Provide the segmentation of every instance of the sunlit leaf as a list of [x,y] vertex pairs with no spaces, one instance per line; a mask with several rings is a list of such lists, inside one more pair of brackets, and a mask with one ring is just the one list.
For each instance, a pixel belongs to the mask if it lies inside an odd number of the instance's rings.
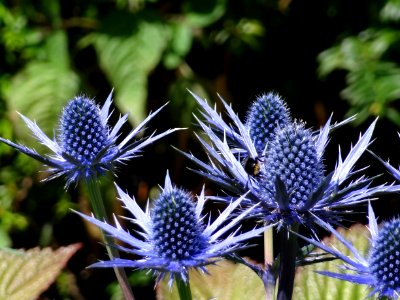
[[186,22],[173,22],[169,25],[171,30],[171,39],[168,46],[167,52],[164,56],[163,61],[166,68],[172,69],[177,67],[181,63],[183,59],[190,50],[192,45],[193,36],[192,29]]
[[[58,120],[61,111],[66,102],[78,93],[79,83],[79,77],[71,70],[50,62],[31,62],[20,72],[13,78],[11,86],[6,95],[6,100],[10,110],[13,114],[15,124],[19,132],[27,132],[25,127],[18,117],[14,112],[17,111],[36,121],[42,129],[48,134],[52,136],[58,125]],[[25,139],[29,145],[29,140],[33,141],[33,138]]]
[[80,248],[80,244],[74,244],[69,246],[60,248],[56,250],[52,250],[49,248],[40,249],[36,248],[24,251],[20,250],[4,249],[0,250],[0,299],[17,300],[29,300],[37,298],[40,294],[48,288],[51,283],[55,280],[62,268],[64,268],[67,262],[74,253]]
[[185,1],[183,5],[183,11],[187,21],[192,25],[196,27],[204,27],[209,25],[213,23],[223,16],[226,10],[227,2],[226,0],[197,0],[193,1]]
[[400,68],[395,62],[385,61],[381,58],[400,38],[400,32],[388,29],[376,30],[369,29],[364,31],[355,37],[349,37],[343,40],[339,46],[333,47],[321,53],[318,58],[320,62],[319,71],[319,76],[324,77],[335,70],[340,69],[348,71],[346,78],[347,86],[341,91],[341,97],[349,102],[351,107],[347,114],[348,116],[357,113],[357,117],[355,125],[359,124],[366,120],[369,116],[385,116],[396,123],[400,123],[394,117],[393,108],[390,107],[391,102],[400,99],[400,89],[398,83],[400,79]]
[[388,0],[390,1],[386,1],[386,3],[380,12],[380,17],[382,20],[383,21],[399,21],[400,19],[400,1],[398,0]]
[[[210,274],[202,274],[196,271],[190,271],[190,285],[193,299],[200,300],[218,299],[219,300],[240,300],[247,299],[250,294],[252,300],[265,300],[265,291],[263,283],[256,273],[242,264],[235,264],[226,260],[222,260],[215,266],[206,267]],[[175,300],[180,298],[176,288],[174,283],[172,290],[169,289],[167,279],[160,282],[157,288],[157,300]]]
[[[353,300],[366,299],[370,291],[365,286],[343,281],[318,274],[314,271],[323,271],[340,272],[339,266],[342,262],[334,259],[333,261],[315,264],[302,267],[297,269],[293,299],[296,300],[315,300],[319,299],[330,300],[344,299],[349,300]],[[358,249],[361,253],[366,254],[368,250],[368,239],[369,233],[366,227],[358,224],[353,226],[348,230],[341,229],[337,230]],[[352,256],[349,250],[334,238],[324,239],[325,243],[337,249],[346,255]],[[321,253],[319,249],[314,252]]]
[[121,12],[114,12],[103,23],[103,29],[99,32],[92,35],[92,39],[100,62],[100,65],[116,91],[115,96],[115,102],[119,109],[124,113],[130,112],[130,119],[133,123],[137,123],[145,118],[146,114],[147,84],[147,78],[150,72],[157,66],[160,61],[168,40],[168,29],[155,17],[143,17]]

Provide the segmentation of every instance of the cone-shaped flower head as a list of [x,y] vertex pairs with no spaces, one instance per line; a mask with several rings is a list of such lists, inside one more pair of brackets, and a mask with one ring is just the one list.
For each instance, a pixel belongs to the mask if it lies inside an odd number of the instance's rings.
[[335,257],[343,261],[347,264],[341,267],[342,270],[351,270],[350,274],[342,273],[336,273],[328,271],[318,271],[320,274],[331,277],[360,284],[368,285],[372,290],[369,296],[376,294],[380,297],[386,296],[392,299],[399,299],[400,295],[400,218],[393,219],[384,223],[380,230],[378,227],[376,219],[371,206],[369,204],[369,229],[371,233],[369,257],[364,257],[357,249],[329,224],[321,220],[317,220],[323,227],[329,231],[346,247],[350,250],[354,258],[351,258],[341,253],[335,248],[331,248],[317,240],[307,238],[298,234],[302,238],[329,253]]
[[157,254],[161,257],[171,260],[179,260],[181,261],[189,259],[201,253],[207,247],[205,238],[202,235],[203,228],[199,225],[199,221],[196,215],[195,206],[191,195],[186,192],[175,188],[169,191],[164,191],[155,202],[152,211],[152,233],[153,231],[152,239],[154,243]]
[[[79,213],[83,218],[97,226],[115,238],[125,242],[129,247],[115,246],[122,251],[138,255],[142,258],[138,260],[118,259],[96,263],[91,267],[127,267],[152,270],[157,276],[159,280],[169,273],[169,281],[170,287],[174,279],[188,281],[188,272],[191,267],[206,273],[205,266],[216,262],[217,257],[227,255],[243,247],[243,242],[262,233],[267,227],[252,230],[248,232],[238,233],[237,224],[252,211],[254,207],[249,208],[241,213],[233,215],[232,213],[239,205],[243,198],[238,199],[230,204],[214,221],[203,222],[204,217],[202,212],[205,201],[204,191],[197,198],[197,204],[190,194],[172,185],[167,173],[163,190],[158,198],[154,202],[154,206],[144,212],[138,205],[135,200],[131,198],[117,186],[118,193],[125,206],[135,218],[130,220],[138,225],[141,231],[137,234],[142,238],[138,238],[124,230],[115,218],[115,227],[91,217]],[[223,238],[225,234],[229,235]]]
[[99,107],[90,99],[84,96],[77,96],[67,104],[62,113],[60,120],[58,137],[51,139],[33,121],[22,115],[21,116],[38,141],[50,149],[55,154],[51,155],[41,155],[36,151],[23,145],[16,144],[0,137],[0,141],[5,143],[45,164],[48,168],[50,175],[47,179],[51,179],[65,175],[67,187],[72,183],[105,173],[107,171],[114,171],[116,165],[131,158],[138,156],[142,148],[177,129],[173,129],[157,135],[153,134],[141,140],[135,140],[136,136],[142,131],[147,122],[155,116],[162,108],[151,114],[134,129],[121,142],[117,141],[120,129],[127,120],[127,115],[121,116],[116,124],[112,129],[107,123],[110,116],[109,111],[112,101],[112,93],[110,93],[103,107]]
[[[278,130],[274,140],[270,144],[267,158],[265,164],[265,176],[262,180],[262,186],[265,188],[267,201],[275,201],[279,197],[286,197],[283,209],[291,207],[300,208],[307,202],[309,198],[322,182],[323,176],[323,165],[317,151],[315,140],[311,131],[305,128],[303,124],[299,124],[295,123]],[[277,189],[277,180],[281,181],[285,190],[285,196],[276,194],[282,192]]]
[[381,294],[386,294],[389,296],[400,296],[400,219],[395,219],[385,223],[374,240],[370,251],[369,264],[372,275],[375,277],[375,281]]
[[118,151],[113,145],[113,141],[108,138],[108,128],[102,122],[100,108],[91,100],[82,96],[78,96],[67,104],[62,113],[59,129],[60,129],[60,145],[65,156],[76,159],[81,167],[82,172],[87,172],[81,176],[91,176],[90,172],[103,172],[101,168],[107,166],[102,166],[96,162],[101,155],[101,151]]
[[284,102],[279,95],[269,92],[271,93],[264,94],[256,98],[256,99],[251,105],[248,111],[247,116],[246,125],[249,129],[250,137],[253,142],[258,153],[261,155],[265,152],[267,144],[269,141],[273,140],[277,128],[283,128],[290,123],[290,119],[289,112]]
[[[267,142],[266,151],[260,158],[249,132],[229,105],[222,101],[232,124],[226,124],[215,110],[194,94],[197,102],[201,105],[205,121],[197,120],[207,139],[197,135],[208,157],[208,161],[203,161],[188,153],[181,152],[200,168],[194,171],[213,181],[231,195],[223,198],[230,202],[232,198],[248,194],[242,202],[243,207],[259,204],[253,211],[253,217],[268,222],[279,221],[281,225],[289,225],[295,222],[303,225],[315,232],[316,216],[332,224],[340,225],[344,214],[351,213],[354,206],[374,198],[380,194],[399,191],[400,186],[383,185],[372,186],[373,179],[362,175],[358,177],[362,170],[353,169],[371,142],[375,120],[344,158],[340,150],[335,168],[329,173],[324,170],[323,157],[331,132],[354,119],[350,118],[338,123],[332,124],[330,118],[320,130],[312,131],[299,122],[290,122],[283,127],[277,126],[273,139]],[[247,160],[243,160],[243,152]]]

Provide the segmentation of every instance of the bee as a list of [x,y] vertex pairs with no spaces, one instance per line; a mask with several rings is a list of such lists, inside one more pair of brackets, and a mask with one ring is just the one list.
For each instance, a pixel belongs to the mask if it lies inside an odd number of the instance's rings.
[[259,175],[261,171],[261,164],[262,160],[258,157],[254,158],[249,157],[243,161],[244,170],[250,175],[254,177]]

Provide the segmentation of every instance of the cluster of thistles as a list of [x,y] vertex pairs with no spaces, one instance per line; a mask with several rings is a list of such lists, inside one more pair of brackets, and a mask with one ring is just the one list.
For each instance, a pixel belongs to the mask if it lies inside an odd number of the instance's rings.
[[[355,169],[355,165],[369,146],[376,121],[375,120],[343,159],[339,149],[336,167],[332,170],[327,170],[324,164],[324,152],[332,131],[350,122],[353,118],[331,125],[331,118],[320,130],[312,130],[302,122],[293,120],[283,99],[273,92],[259,96],[251,105],[243,122],[230,106],[221,98],[227,117],[223,116],[206,102],[196,95],[192,94],[200,107],[200,116],[196,116],[200,129],[196,136],[210,159],[203,161],[189,153],[179,151],[198,167],[193,170],[220,186],[222,196],[213,196],[211,199],[226,203],[226,207],[213,222],[202,213],[207,197],[202,193],[196,197],[172,184],[168,172],[160,196],[152,202],[152,206],[142,210],[137,203],[116,185],[120,200],[133,217],[128,219],[140,228],[134,233],[124,230],[115,217],[113,223],[95,216],[80,215],[114,238],[123,242],[126,246],[114,245],[119,250],[140,258],[135,260],[113,257],[109,260],[96,263],[91,267],[110,267],[144,269],[152,271],[157,277],[157,282],[165,276],[169,276],[169,285],[176,281],[181,288],[189,282],[189,270],[193,268],[206,273],[208,264],[217,264],[220,256],[237,260],[235,252],[246,246],[246,241],[261,234],[271,227],[282,233],[279,263],[280,274],[273,274],[272,262],[267,262],[266,268],[258,271],[262,279],[279,277],[279,285],[285,286],[285,291],[278,291],[278,298],[290,299],[293,283],[284,282],[294,276],[295,255],[289,254],[298,252],[296,240],[298,236],[346,263],[344,270],[352,270],[352,274],[326,272],[321,270],[320,274],[367,285],[371,288],[371,295],[376,294],[396,299],[400,292],[400,219],[392,219],[379,230],[371,207],[369,207],[369,226],[371,233],[371,247],[369,257],[365,258],[335,230],[355,206],[376,198],[382,194],[400,191],[399,185],[374,185],[373,178],[362,175],[363,169]],[[79,96],[70,101],[63,110],[57,136],[51,139],[33,122],[24,116],[22,118],[38,140],[52,151],[52,155],[41,155],[35,150],[2,138],[1,141],[38,160],[47,166],[51,179],[63,175],[66,179],[66,186],[79,181],[89,182],[108,171],[115,172],[117,165],[139,155],[143,148],[177,129],[139,139],[134,139],[147,123],[159,110],[150,115],[124,138],[119,136],[121,127],[127,120],[127,116],[122,116],[114,127],[108,126],[109,112],[112,100],[110,95],[101,109],[94,101],[84,96]],[[329,230],[353,252],[355,258],[351,259],[318,241],[317,231],[319,227]],[[258,226],[249,231],[240,231],[240,222],[245,219],[253,219]],[[400,171],[381,160],[396,179],[400,179]],[[298,229],[303,226],[309,231],[307,235],[299,235]],[[272,287],[266,283],[266,288]]]

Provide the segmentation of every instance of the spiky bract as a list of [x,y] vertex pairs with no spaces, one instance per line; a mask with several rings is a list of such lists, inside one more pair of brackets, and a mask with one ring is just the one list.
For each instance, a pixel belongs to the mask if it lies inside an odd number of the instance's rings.
[[115,172],[115,166],[131,158],[138,156],[143,147],[178,129],[173,129],[157,135],[153,134],[146,138],[134,140],[144,127],[162,108],[151,114],[126,136],[121,142],[116,141],[120,134],[120,129],[127,120],[127,115],[121,116],[115,126],[111,128],[108,124],[109,112],[112,102],[112,93],[110,93],[102,108],[98,107],[94,101],[82,95],[76,97],[69,102],[64,109],[60,120],[58,136],[51,139],[43,132],[35,122],[22,115],[21,116],[38,141],[50,149],[54,153],[50,155],[41,155],[35,150],[0,137],[0,141],[9,145],[41,162],[47,166],[50,173],[48,180],[61,176],[66,176],[66,188],[72,183],[101,175],[108,171]]
[[[239,205],[243,199],[243,197],[229,204],[227,208],[213,221],[203,222],[204,217],[202,213],[206,199],[203,192],[198,196],[197,204],[193,203],[193,198],[186,192],[172,185],[167,173],[163,190],[151,209],[144,211],[139,207],[135,200],[131,198],[117,186],[118,193],[125,206],[134,217],[131,221],[140,227],[139,238],[124,230],[115,218],[115,227],[96,219],[76,212],[88,221],[94,224],[115,238],[126,243],[128,247],[117,246],[121,251],[138,255],[140,260],[118,259],[96,263],[91,267],[127,267],[150,270],[157,275],[158,281],[169,273],[169,284],[172,285],[175,278],[187,282],[189,269],[194,268],[206,273],[205,266],[216,262],[218,257],[227,255],[244,247],[243,242],[262,233],[267,227],[254,229],[243,233],[238,233],[237,224],[252,212],[253,206],[239,214],[233,215],[232,213]],[[227,237],[221,238],[227,233]],[[229,233],[233,228],[234,232]]]

